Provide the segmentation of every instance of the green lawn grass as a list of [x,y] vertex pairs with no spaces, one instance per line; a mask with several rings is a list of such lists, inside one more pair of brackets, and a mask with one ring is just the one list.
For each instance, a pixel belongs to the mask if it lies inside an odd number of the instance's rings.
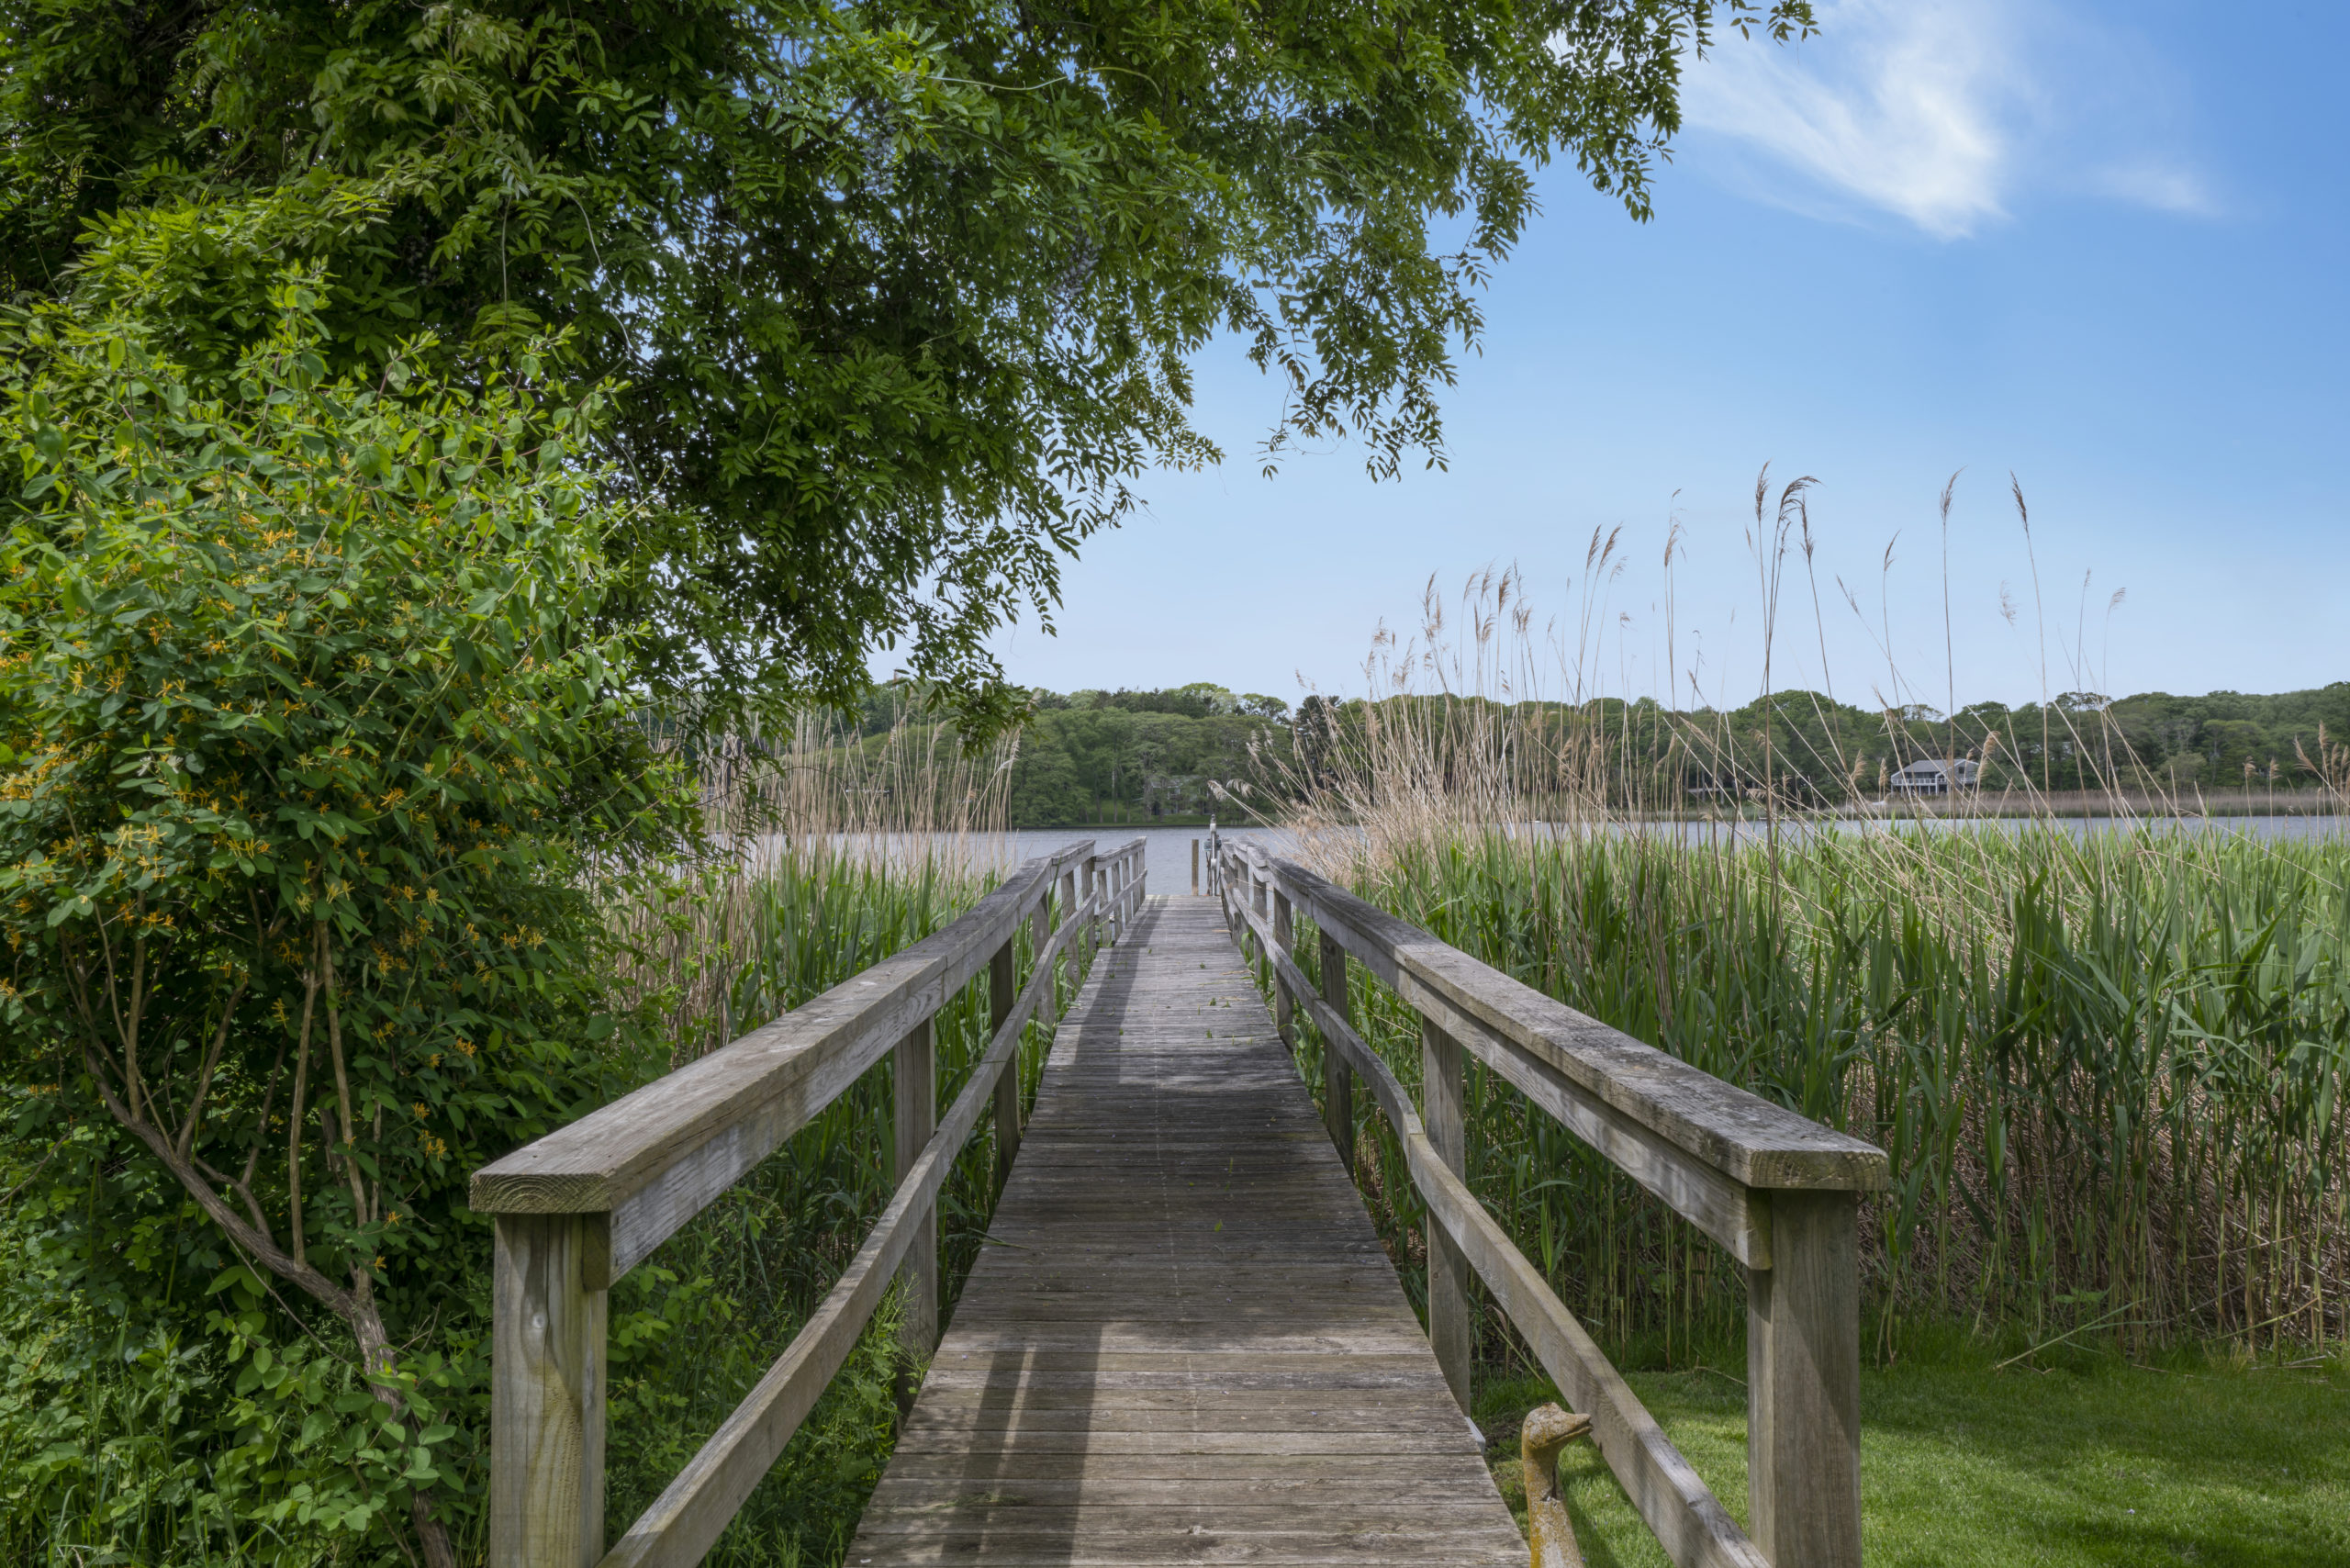
[[[2047,1568],[2182,1563],[2270,1568],[2350,1567],[2350,1367],[2338,1360],[2320,1369],[2240,1368],[2197,1359],[2154,1371],[2109,1356],[2071,1355],[2044,1372],[2020,1364],[1996,1372],[1994,1352],[1956,1343],[1862,1374],[1863,1552],[1872,1568]],[[1721,1372],[1653,1372],[1627,1374],[1640,1397],[1741,1524],[1746,1519],[1744,1389]],[[1562,1463],[1575,1529],[1592,1568],[1667,1568],[1668,1562],[1590,1444],[1577,1444]],[[1516,1415],[1550,1394],[1537,1382],[1498,1382],[1481,1391],[1478,1406],[1497,1462],[1515,1458]],[[1523,1506],[1513,1464],[1496,1470],[1514,1507]]]

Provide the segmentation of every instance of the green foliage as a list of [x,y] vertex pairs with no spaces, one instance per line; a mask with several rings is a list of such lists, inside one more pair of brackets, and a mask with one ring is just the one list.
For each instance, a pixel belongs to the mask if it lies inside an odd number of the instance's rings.
[[[233,1559],[234,1520],[212,1479],[211,1450],[230,1439],[207,1418],[229,1397],[220,1356],[181,1321],[164,1325],[147,1313],[133,1315],[117,1284],[124,1272],[152,1269],[159,1251],[176,1251],[177,1231],[151,1212],[99,1248],[90,1237],[61,1235],[52,1208],[95,1210],[106,1187],[153,1186],[146,1172],[108,1175],[94,1164],[85,1182],[28,1182],[22,1144],[0,1143],[0,1175],[11,1198],[0,1212],[0,1555],[25,1563]],[[45,1151],[48,1172],[80,1165],[106,1140],[85,1126]],[[21,1087],[9,1097],[12,1121],[28,1108]]]
[[[312,1425],[307,1382],[317,1377],[324,1405],[349,1398],[356,1352],[322,1323],[333,1359],[283,1309],[252,1319],[251,1274],[157,1161],[124,1160],[106,1122],[81,1117],[56,1141],[54,1094],[17,1092],[22,1119],[0,1137],[0,1188],[27,1194],[0,1218],[0,1555],[64,1567],[79,1559],[165,1562],[403,1561],[382,1533],[355,1538],[317,1505],[333,1498],[319,1470],[340,1445],[380,1428],[380,1420]],[[616,1285],[611,1299],[608,1515],[617,1529],[654,1497],[767,1368],[834,1280],[889,1197],[892,1084],[881,1066]],[[617,1003],[647,1029],[624,1028],[548,1070],[553,1097],[593,1103],[720,1044],[737,1023],[793,1007],[938,928],[985,891],[985,880],[935,861],[897,867],[824,854],[783,859],[755,876],[711,874],[637,889],[616,911],[624,957]],[[738,1568],[836,1562],[896,1436],[896,1307],[890,1305],[711,1559]],[[446,1282],[404,1368],[423,1378],[440,1357],[432,1394],[456,1435],[437,1444],[477,1499],[487,1427],[487,1228],[462,1223],[435,1267]],[[950,1297],[979,1250],[995,1194],[993,1145],[983,1133],[957,1162],[942,1193],[941,1229]],[[986,1039],[984,998],[963,994],[938,1019],[941,1094],[957,1093]],[[1046,1041],[1037,1029],[1021,1060],[1032,1094]],[[458,1518],[460,1552],[479,1550],[479,1525]]]
[[1103,4],[1046,12],[920,0],[839,7],[789,0],[400,6],[283,0],[233,6],[142,0],[9,0],[0,10],[0,290],[119,303],[155,321],[198,372],[224,369],[270,328],[269,282],[288,260],[324,265],[331,361],[369,373],[420,329],[452,345],[510,342],[559,321],[576,329],[578,375],[624,380],[605,440],[618,484],[643,501],[614,546],[632,569],[604,607],[616,621],[657,620],[662,672],[854,702],[868,648],[905,644],[910,671],[942,685],[976,733],[1014,712],[984,640],[1024,605],[1048,619],[1062,554],[1132,511],[1144,468],[1219,456],[1190,422],[1188,356],[1225,331],[1282,383],[1287,415],[1272,439],[1356,434],[1375,474],[1444,451],[1436,399],[1483,329],[1475,292],[1531,218],[1535,171],[1556,155],[1645,218],[1651,161],[1678,128],[1681,62],[1723,28],[1790,37],[1810,25],[1806,0],[1416,0],[1383,6]]
[[[1945,1334],[1915,1336],[1891,1365],[1863,1365],[1861,1376],[1863,1558],[1874,1568],[2135,1568],[2170,1562],[2273,1568],[2350,1561],[2350,1362],[2286,1371],[2186,1351],[2134,1365],[2111,1353],[2053,1355],[2033,1369],[1995,1366],[2022,1346]],[[1628,1371],[1628,1382],[1735,1518],[1747,1518],[1747,1399],[1736,1345],[1703,1369]],[[1586,1561],[1617,1568],[1667,1568],[1670,1561],[1590,1443],[1575,1443],[1561,1463],[1562,1489]],[[1507,1497],[1516,1480],[1516,1417],[1557,1394],[1537,1378],[1482,1387],[1477,1412],[1487,1431],[1510,1430],[1508,1460],[1494,1466]]]
[[[235,1433],[216,1478],[246,1529],[303,1528],[381,1541],[389,1518],[412,1523],[430,1560],[445,1558],[445,1514],[470,1520],[482,1377],[474,1345],[459,1333],[410,1355],[393,1349],[477,1311],[479,1236],[462,1201],[467,1171],[601,1094],[592,1042],[609,1034],[610,950],[598,897],[692,838],[691,809],[629,717],[626,644],[586,633],[602,607],[595,484],[565,454],[592,405],[549,405],[532,392],[535,359],[478,365],[479,388],[461,391],[396,357],[376,389],[330,375],[319,350],[312,284],[281,280],[271,333],[220,382],[194,381],[135,325],[92,327],[49,308],[8,320],[0,446],[15,462],[0,571],[0,924],[7,935],[6,1074],[31,1090],[19,1136],[105,1128],[87,1159],[153,1161],[180,1189],[162,1203],[228,1243],[198,1284]],[[175,1292],[191,1260],[164,1266]]]
[[[1890,1347],[1897,1320],[1975,1322],[2144,1348],[2220,1335],[2266,1353],[2349,1338],[2350,1233],[2344,1233],[2344,1090],[2350,1090],[2350,858],[2340,841],[2258,843],[2229,834],[2144,832],[2080,836],[2041,831],[1810,836],[1770,859],[1760,848],[1705,849],[1636,832],[1546,837],[1484,834],[1410,847],[1360,883],[1364,895],[1542,991],[1765,1097],[1879,1143],[1891,1155],[1893,1191],[1864,1204],[1865,1265]],[[1506,1086],[1472,1067],[1470,1181],[1595,1332],[1691,1345],[1735,1333],[1743,1286],[1722,1254]],[[1417,1022],[1389,991],[1361,980],[1355,1011],[1407,1084],[1418,1079]],[[1384,1163],[1373,1204],[1401,1250],[1419,1219],[1392,1134],[1369,1112],[1363,1132]]]
[[1027,827],[1108,821],[1146,822],[1156,818],[1201,816],[1221,811],[1228,820],[1244,814],[1224,791],[1246,796],[1270,770],[1259,753],[1285,758],[1289,741],[1284,702],[1257,694],[1237,695],[1220,687],[1198,683],[1176,689],[1145,691],[1036,693],[1013,774],[1009,810],[1012,824]]
[[1408,724],[1447,739],[1467,759],[1514,753],[1506,770],[1536,817],[1572,816],[1590,803],[1639,811],[1721,810],[1775,792],[1783,803],[1804,806],[1892,799],[1888,776],[1918,759],[1956,756],[1983,762],[1980,789],[2027,812],[2035,797],[2086,791],[2154,806],[2167,800],[2195,810],[2197,790],[2221,787],[2338,793],[2350,779],[2350,681],[2318,689],[2262,696],[2217,691],[2199,698],[2145,693],[2116,700],[2077,691],[2014,709],[1995,701],[1973,702],[1950,717],[1923,703],[1877,711],[1839,702],[1824,692],[1784,689],[1733,709],[1669,709],[1653,699],[1502,702],[1480,696],[1412,695],[1335,703],[1310,697],[1317,749],[1359,756],[1374,722]]

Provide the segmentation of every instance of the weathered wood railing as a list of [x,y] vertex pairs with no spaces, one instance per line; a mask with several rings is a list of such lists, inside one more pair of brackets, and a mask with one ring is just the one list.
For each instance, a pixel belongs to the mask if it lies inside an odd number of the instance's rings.
[[[1008,1167],[1022,1131],[1017,1047],[1031,1014],[1053,1024],[1055,968],[1078,975],[1106,924],[1114,942],[1144,896],[1143,839],[1102,853],[1088,840],[1025,864],[953,924],[724,1047],[475,1172],[471,1206],[496,1215],[489,1564],[494,1568],[685,1568],[699,1561],[773,1462],[845,1359],[895,1275],[909,1281],[905,1334],[911,1354],[926,1359],[937,1343],[939,1291],[935,1199],[946,1174],[991,1103],[1000,1169]],[[609,1553],[604,1551],[603,1484],[606,1291],[617,1280],[830,1103],[887,1053],[894,1056],[897,1191],[845,1271],[765,1377]],[[991,1041],[945,1119],[936,1118],[934,1015],[984,969],[990,1001]],[[1032,974],[1015,986],[1015,935],[1024,923],[1032,926]]]
[[[1352,1080],[1361,1078],[1396,1135],[1427,1213],[1429,1338],[1454,1392],[1467,1408],[1472,1338],[1466,1275],[1472,1267],[1572,1405],[1591,1416],[1598,1446],[1639,1512],[1680,1568],[1847,1568],[1859,1562],[1857,1193],[1887,1185],[1887,1157],[1877,1148],[1806,1119],[1572,1010],[1289,861],[1228,840],[1221,891],[1228,921],[1253,935],[1274,973],[1277,1026],[1294,1047],[1294,1014],[1302,1006],[1322,1037],[1326,1116],[1342,1157],[1353,1162]],[[1749,1534],[1740,1529],[1570,1312],[1464,1184],[1463,1052],[1479,1060],[1736,1257],[1749,1280]],[[1398,994],[1420,1019],[1425,1114],[1351,1025],[1347,980],[1350,958]],[[1300,915],[1319,932],[1318,986],[1291,956]]]

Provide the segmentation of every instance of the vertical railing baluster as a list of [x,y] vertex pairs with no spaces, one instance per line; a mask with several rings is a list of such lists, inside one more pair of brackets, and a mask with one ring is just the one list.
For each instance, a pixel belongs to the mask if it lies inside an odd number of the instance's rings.
[[[1292,954],[1294,949],[1293,911],[1288,895],[1276,885],[1273,893],[1272,926],[1275,946],[1284,957]],[[1277,965],[1274,977],[1275,993],[1275,1018],[1277,1033],[1285,1045],[1294,1048],[1294,1001],[1287,982]]]
[[1857,1247],[1858,1198],[1854,1191],[1770,1191],[1771,1268],[1749,1271],[1749,1421],[1750,1537],[1775,1568],[1855,1568],[1861,1562],[1858,1380],[1860,1335]]
[[[1326,1126],[1345,1167],[1351,1174],[1354,1165],[1353,1074],[1337,1051],[1326,1043],[1323,1054]],[[1337,1013],[1341,1022],[1351,1024],[1347,954],[1337,939],[1326,930],[1320,933],[1320,988],[1323,1000]]]
[[600,1214],[501,1214],[495,1215],[489,1562],[495,1568],[588,1568],[604,1554],[603,1515],[607,1291],[599,1287],[607,1216]]
[[[1099,860],[1090,855],[1083,860],[1081,880],[1082,897],[1091,903],[1102,890],[1102,876]],[[1089,969],[1101,944],[1102,916],[1098,908],[1088,919],[1084,930],[1085,961]]]
[[[992,1100],[999,1190],[1008,1179],[1021,1141],[1022,1088],[1019,1069],[1019,1054],[1015,1047],[1012,1061],[998,1081]],[[990,1016],[989,1038],[991,1042],[1010,1014],[1017,998],[1017,980],[1015,939],[1009,937],[990,958],[989,972]]]
[[[902,1183],[936,1128],[934,1027],[927,1017],[893,1048],[895,1125],[892,1181]],[[936,1347],[939,1309],[939,1290],[936,1211],[934,1203],[925,1210],[898,1275],[907,1287],[901,1338],[910,1364],[926,1361]]]
[[[1032,971],[1046,967],[1046,947],[1051,936],[1051,890],[1047,886],[1029,918],[1032,951]],[[1048,983],[1042,989],[1035,1015],[1048,1039],[1056,1028],[1059,1015],[1054,984]]]
[[[1260,868],[1252,865],[1248,872],[1251,911],[1260,922],[1269,916],[1268,898],[1270,882]],[[1256,947],[1259,962],[1267,960],[1263,942],[1256,936],[1257,927],[1249,924],[1243,928],[1250,945]]]
[[[1068,981],[1072,1003],[1081,977],[1079,932],[1072,929],[1068,932],[1061,957],[1061,969]],[[1073,867],[1062,874],[1059,884],[1059,899],[1055,922],[1057,929],[1069,923],[1078,905],[1077,869]]]
[[[1449,1387],[1464,1414],[1471,1412],[1472,1328],[1468,1293],[1469,1269],[1465,1256],[1432,1213],[1425,1221],[1427,1281],[1427,1331],[1430,1344]],[[1420,1027],[1423,1073],[1423,1124],[1438,1157],[1454,1175],[1466,1178],[1462,1049],[1457,1041],[1423,1017]]]

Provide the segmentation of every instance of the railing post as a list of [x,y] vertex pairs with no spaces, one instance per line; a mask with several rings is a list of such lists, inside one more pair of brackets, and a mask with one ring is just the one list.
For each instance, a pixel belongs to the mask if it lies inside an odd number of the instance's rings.
[[[892,1164],[894,1182],[902,1183],[936,1129],[934,1021],[926,1018],[904,1037],[893,1050],[895,1130]],[[911,1362],[926,1361],[936,1347],[939,1299],[936,1209],[934,1203],[925,1208],[899,1273],[907,1289],[901,1340]]]
[[1200,896],[1201,888],[1200,841],[1194,837],[1191,842],[1192,892],[1193,896]]
[[[1284,955],[1292,954],[1294,949],[1293,912],[1289,897],[1276,886],[1273,893],[1272,929],[1275,946]],[[1285,1045],[1294,1048],[1293,1015],[1295,1002],[1277,964],[1274,976],[1275,996],[1275,1021],[1279,1036]]]
[[[1249,868],[1248,881],[1251,912],[1260,922],[1269,916],[1268,896],[1269,881],[1254,865]],[[1252,925],[1246,927],[1260,961],[1266,958],[1263,942],[1255,935],[1258,926]]]
[[[1050,892],[1048,889],[1030,915],[1031,944],[1034,966],[1037,969],[1045,968],[1045,956],[1052,930]],[[1049,981],[1043,989],[1038,1003],[1036,1015],[1048,1037],[1056,1027],[1058,1016],[1055,986]]]
[[[1102,877],[1098,858],[1089,856],[1083,862],[1082,886],[1084,898],[1091,902],[1102,890]],[[1086,965],[1090,966],[1098,950],[1101,941],[1102,914],[1098,912],[1087,921],[1084,936]]]
[[[1073,1003],[1081,975],[1079,949],[1082,933],[1071,928],[1062,951],[1061,963],[1068,980]],[[1073,867],[1061,877],[1057,926],[1067,924],[1078,905],[1077,871]]]
[[[1352,1105],[1352,1072],[1335,1047],[1326,1041],[1323,1055],[1326,1126],[1349,1175],[1354,1168],[1354,1118]],[[1348,979],[1348,955],[1334,936],[1325,930],[1320,935],[1320,985],[1323,1000],[1337,1014],[1342,1022],[1351,1024]]]
[[1855,1568],[1861,1562],[1858,1384],[1859,1320],[1856,1193],[1850,1191],[1770,1191],[1771,1268],[1749,1272],[1749,1452],[1751,1538],[1775,1568]]
[[[1431,1212],[1425,1220],[1427,1268],[1428,1339],[1448,1383],[1464,1414],[1472,1409],[1472,1322],[1468,1294],[1469,1266],[1464,1254]],[[1420,1024],[1423,1075],[1423,1123],[1438,1158],[1454,1175],[1466,1179],[1463,1051],[1457,1041],[1423,1017]]]
[[588,1287],[590,1254],[601,1249],[605,1215],[500,1214],[495,1216],[489,1554],[491,1568],[588,1568],[604,1554],[603,1515],[607,1292]]
[[[1021,1139],[1022,1093],[1019,1053],[1016,1047],[996,1085],[993,1106],[999,1190],[1009,1178]],[[989,1036],[991,1042],[1010,1015],[1017,997],[1015,941],[1009,937],[990,959],[989,976],[990,1022]]]

